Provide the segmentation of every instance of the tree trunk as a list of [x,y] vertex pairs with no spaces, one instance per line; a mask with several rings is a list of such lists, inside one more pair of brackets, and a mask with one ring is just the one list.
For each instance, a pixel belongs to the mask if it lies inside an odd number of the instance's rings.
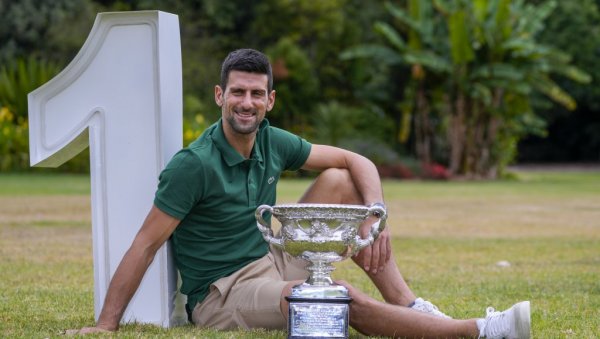
[[450,122],[448,132],[448,136],[450,147],[450,153],[449,170],[452,175],[456,175],[460,174],[464,150],[465,134],[465,117],[464,98],[460,93],[454,102],[449,97],[448,102],[448,106],[455,108],[451,111]]
[[473,107],[474,101],[470,99],[464,99],[465,115],[465,138],[463,156],[462,167],[461,171],[463,175],[470,179],[476,178],[478,174],[476,170],[476,163],[478,156],[478,143],[477,145],[479,131],[478,120],[476,109]]
[[501,121],[493,111],[497,110],[501,107],[504,91],[503,89],[498,88],[494,92],[491,108],[486,111],[486,120],[482,124],[486,129],[486,133],[483,142],[482,155],[481,164],[480,164],[482,176],[488,179],[495,179],[498,175],[500,157],[498,153],[498,133],[501,123]]
[[425,90],[420,85],[417,91],[416,108],[417,113],[415,119],[415,135],[416,151],[418,159],[423,163],[427,164],[431,163],[431,140],[430,136],[431,132],[429,117],[429,104],[425,94]]

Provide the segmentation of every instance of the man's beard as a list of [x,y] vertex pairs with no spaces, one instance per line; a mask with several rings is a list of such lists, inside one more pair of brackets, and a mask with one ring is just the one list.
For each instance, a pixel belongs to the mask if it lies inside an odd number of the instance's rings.
[[255,123],[246,125],[239,124],[237,120],[235,118],[235,114],[228,117],[227,116],[227,120],[229,124],[236,133],[241,134],[251,134],[257,131],[257,130],[259,126],[262,121],[262,119],[256,121]]

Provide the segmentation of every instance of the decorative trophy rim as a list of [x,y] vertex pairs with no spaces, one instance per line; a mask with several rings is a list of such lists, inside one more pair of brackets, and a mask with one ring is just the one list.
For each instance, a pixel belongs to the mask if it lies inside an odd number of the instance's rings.
[[364,205],[342,204],[303,203],[299,203],[295,204],[284,204],[272,206],[272,212],[273,214],[286,219],[331,219],[348,220],[358,218],[362,218],[367,215],[369,211],[369,207]]
[[355,204],[337,204],[315,203],[288,203],[286,204],[278,204],[271,206],[274,208],[329,208],[329,209],[333,208],[340,209],[355,209],[368,210],[369,208],[368,206]]

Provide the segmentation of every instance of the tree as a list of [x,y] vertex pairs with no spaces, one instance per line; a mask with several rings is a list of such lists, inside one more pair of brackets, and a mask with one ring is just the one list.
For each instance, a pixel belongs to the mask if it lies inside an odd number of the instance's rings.
[[[449,168],[455,176],[495,178],[514,157],[518,140],[528,133],[543,131],[543,125],[532,107],[532,94],[540,93],[572,110],[576,107],[574,99],[553,81],[551,74],[559,74],[575,81],[588,82],[590,77],[570,64],[569,56],[547,45],[540,44],[535,38],[543,27],[544,21],[557,4],[552,0],[537,6],[518,0],[482,0],[428,1],[408,0],[406,10],[387,2],[386,7],[398,24],[394,25],[384,22],[377,22],[375,28],[385,39],[385,44],[357,46],[343,53],[343,58],[371,57],[392,65],[409,64],[412,69],[410,84],[405,88],[402,104],[412,116],[418,147],[418,156],[424,161],[430,161],[431,135],[444,130],[447,134]],[[435,117],[439,122],[434,126]]]
[[[600,56],[600,24],[600,9],[597,0],[581,0],[576,2],[564,1],[558,2],[558,6],[546,20],[544,29],[539,36],[539,40],[544,43],[549,43],[572,56],[572,64],[583,70],[591,75],[592,81],[588,84],[575,83],[561,77],[556,78],[557,83],[568,91],[578,103],[576,111],[569,111],[558,105],[545,104],[538,107],[539,114],[547,122],[547,137],[531,136],[527,137],[519,143],[519,161],[528,162],[587,162],[600,160],[600,103],[597,99],[600,95],[600,68],[597,64]],[[529,0],[535,3],[540,1]]]
[[311,112],[315,106],[315,100],[307,100],[307,98],[317,98],[319,84],[307,55],[291,39],[286,37],[281,39],[276,45],[266,50],[272,62],[274,82],[276,83],[277,103],[273,109],[269,114],[269,119],[278,122],[279,126],[288,130],[299,132],[306,129],[309,119],[307,112]]
[[73,1],[69,0],[25,0],[13,1],[0,1],[0,59],[0,64],[4,64],[20,57],[34,57],[51,61],[61,64],[66,64],[77,52],[84,41],[92,25],[96,9],[90,0]]

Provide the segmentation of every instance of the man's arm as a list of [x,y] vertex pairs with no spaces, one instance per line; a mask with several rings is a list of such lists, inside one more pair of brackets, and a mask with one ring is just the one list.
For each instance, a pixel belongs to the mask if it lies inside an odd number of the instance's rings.
[[[365,157],[353,152],[335,147],[323,145],[312,145],[310,155],[302,168],[308,170],[322,171],[329,168],[342,168],[348,170],[355,186],[362,198],[362,204],[369,205],[378,202],[383,203],[383,192],[380,178],[377,170],[375,166],[370,160]],[[391,257],[391,248],[389,232],[387,227],[380,235],[371,247],[367,247],[356,256],[353,259],[368,272],[376,274],[378,270],[382,270],[385,265]],[[369,233],[369,227],[362,227],[360,231],[361,236],[364,237]]]
[[118,329],[119,323],[128,304],[137,290],[146,271],[153,260],[157,251],[170,236],[181,221],[163,212],[153,205],[131,246],[122,259],[110,282],[101,313],[95,327],[84,328],[76,333],[82,334],[95,332],[114,331]]

